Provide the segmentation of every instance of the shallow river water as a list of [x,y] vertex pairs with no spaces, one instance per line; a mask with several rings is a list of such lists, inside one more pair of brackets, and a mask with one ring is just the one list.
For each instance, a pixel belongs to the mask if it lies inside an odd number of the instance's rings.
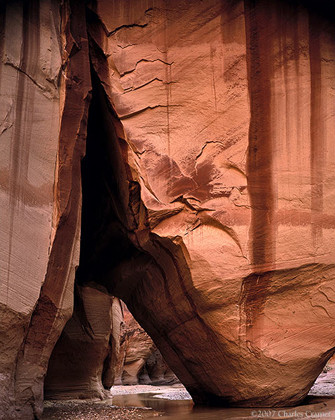
[[113,404],[122,407],[148,407],[161,413],[160,419],[181,420],[224,420],[233,419],[237,420],[248,419],[293,419],[324,418],[335,419],[335,397],[308,397],[305,405],[297,407],[271,409],[233,408],[220,408],[194,407],[192,400],[174,400],[162,398],[165,394],[142,393],[137,394],[119,395],[113,397]]
[[293,419],[328,419],[335,420],[335,368],[329,372],[320,375],[304,404],[298,407],[268,409],[264,408],[221,408],[195,407],[188,393],[182,385],[166,386],[157,387],[144,385],[126,386],[116,386],[111,388],[111,397],[103,401],[85,401],[81,400],[63,401],[46,401],[46,407],[43,420],[125,420],[149,419],[158,418],[164,420],[253,420],[274,419],[278,420]]

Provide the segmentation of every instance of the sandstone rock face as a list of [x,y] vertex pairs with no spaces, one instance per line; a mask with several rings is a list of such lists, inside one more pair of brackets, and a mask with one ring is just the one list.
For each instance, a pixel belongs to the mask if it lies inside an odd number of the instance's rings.
[[179,380],[171,369],[166,363],[158,349],[155,346],[154,350],[147,360],[142,370],[139,375],[139,384],[160,385],[172,385],[180,382]]
[[[82,163],[83,199],[80,258],[76,284],[88,313],[96,322],[92,328],[104,350],[108,347],[106,330],[112,316],[107,310],[109,295],[121,298],[198,403],[268,406],[296,404],[301,401],[335,349],[334,216],[335,47],[333,2],[240,1],[140,0],[98,0],[84,7],[84,2],[69,0],[60,3],[55,0],[29,1],[1,2],[0,11],[1,94],[0,111],[1,250],[0,395],[2,418],[28,419],[41,416],[44,378],[50,354],[72,309],[74,269],[78,259],[81,194],[80,166],[87,139],[87,153]],[[101,309],[101,325],[94,317]],[[79,332],[76,325],[70,330],[74,337]],[[94,299],[104,304],[95,310]]]
[[[111,328],[117,331],[118,318],[113,319],[113,299],[105,291],[88,287],[76,288],[74,311],[73,315],[66,325],[52,353],[45,382],[45,397],[55,399],[104,397],[104,389],[102,385],[102,375],[104,362],[108,355]],[[109,371],[107,381],[114,382]],[[109,362],[112,366],[117,363],[113,359]],[[118,298],[114,304],[119,306]],[[114,352],[118,349],[113,346]]]
[[[152,340],[148,335],[135,320],[125,305],[123,304],[124,319],[122,325],[120,340],[120,347],[119,356],[117,362],[117,373],[114,384],[117,385],[133,385],[137,384],[164,385],[176,383],[178,379],[167,365]],[[114,348],[111,345],[111,350]]]
[[[334,24],[328,20],[331,10],[320,10],[309,3],[231,1],[133,1],[130,6],[122,1],[107,2],[99,0],[88,14],[88,29],[93,70],[93,98],[91,111],[96,117],[88,131],[96,132],[93,140],[88,135],[87,167],[84,173],[84,199],[95,203],[95,208],[87,207],[78,277],[82,284],[93,282],[104,284],[110,292],[122,298],[143,328],[149,333],[169,364],[197,402],[254,406],[291,405],[302,400],[334,350],[334,249],[334,75]],[[104,179],[104,186],[97,192],[96,179]],[[93,171],[95,179],[85,180]]]
[[108,395],[107,390],[114,385],[132,385],[140,383],[151,384],[170,384],[178,381],[171,369],[167,366],[152,340],[134,319],[125,305],[116,298],[110,297],[106,291],[93,288],[76,286],[75,293],[74,313],[66,325],[54,349],[50,358],[44,385],[44,394],[46,399],[103,398]]
[[[74,267],[78,262],[81,193],[80,180],[80,160],[84,152],[84,140],[86,133],[84,121],[88,104],[87,100],[90,87],[87,38],[80,25],[84,12],[77,7],[77,18],[72,17],[73,27],[69,27],[70,5],[66,3],[60,11],[58,1],[45,0],[41,1],[2,1],[0,7],[0,96],[0,158],[1,232],[0,335],[0,419],[28,419],[41,416],[43,399],[43,380],[51,352],[65,323],[72,311]],[[73,55],[77,47],[78,53]]]
[[139,374],[145,365],[146,361],[150,356],[154,349],[154,345],[152,340],[139,325],[132,316],[125,306],[124,311],[124,322],[122,326],[122,333],[120,339],[120,345],[121,349],[118,362],[118,376],[116,379],[116,384],[131,385],[139,384]]
[[112,315],[112,321],[110,331],[108,350],[107,356],[103,363],[102,382],[104,388],[109,389],[113,386],[118,375],[118,368],[120,357],[121,351],[121,347],[122,327],[124,323],[124,304],[118,299],[114,297],[112,300],[112,305],[111,309]]

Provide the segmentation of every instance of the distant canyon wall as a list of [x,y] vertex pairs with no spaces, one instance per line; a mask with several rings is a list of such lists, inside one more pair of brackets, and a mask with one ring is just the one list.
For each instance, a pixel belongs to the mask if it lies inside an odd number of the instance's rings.
[[[76,1],[36,0],[1,3],[0,67],[0,177],[1,187],[0,398],[4,419],[41,417],[43,398],[43,383],[50,355],[73,308],[74,285],[81,298],[101,308],[101,323],[97,323],[102,345],[108,346],[111,296],[122,297],[137,320],[154,341],[164,358],[198,403],[255,406],[293,405],[301,402],[335,348],[335,283],[334,279],[335,245],[334,175],[335,165],[335,32],[333,2],[229,1],[100,0],[86,4]],[[92,369],[102,375],[101,357]],[[91,332],[85,319],[78,323]]]
[[162,385],[168,385],[180,382],[166,364],[152,340],[134,319],[123,302],[116,298],[94,288],[85,287],[76,291],[73,317],[67,323],[53,351],[51,356],[45,381],[44,392],[45,398],[50,399],[104,398],[109,395],[109,389],[114,385],[135,385],[139,384]]

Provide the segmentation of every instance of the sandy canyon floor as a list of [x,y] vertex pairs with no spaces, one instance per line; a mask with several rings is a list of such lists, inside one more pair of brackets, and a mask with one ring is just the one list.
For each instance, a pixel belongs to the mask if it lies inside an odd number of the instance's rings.
[[46,401],[43,420],[135,420],[153,418],[180,420],[213,420],[232,419],[236,420],[259,419],[275,419],[322,418],[335,419],[335,367],[327,372],[321,374],[311,390],[306,404],[298,407],[283,409],[252,409],[194,408],[190,396],[182,385],[164,386],[139,385],[133,386],[116,386],[111,388],[111,398],[103,401],[96,400],[90,401],[79,400],[61,401]]

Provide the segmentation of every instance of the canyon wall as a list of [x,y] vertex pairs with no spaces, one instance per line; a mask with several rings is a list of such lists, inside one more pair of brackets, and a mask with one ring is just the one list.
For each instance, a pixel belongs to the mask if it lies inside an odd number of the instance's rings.
[[[334,29],[331,5],[299,2],[231,1],[138,1],[130,3],[98,1],[87,15],[93,78],[92,112],[98,114],[91,128],[95,135],[93,144],[88,135],[87,161],[92,171],[106,182],[105,191],[97,192],[95,182],[86,182],[83,191],[100,210],[87,208],[86,219],[94,222],[83,225],[82,249],[78,280],[81,284],[99,283],[124,300],[136,319],[151,336],[164,357],[197,403],[274,406],[296,404],[302,400],[334,350],[335,343],[334,304],[334,80],[335,72]],[[101,165],[108,158],[111,165]],[[107,136],[113,144],[105,144]],[[102,224],[98,214],[104,214]]]
[[44,395],[46,399],[66,399],[103,398],[107,396],[110,388],[114,385],[133,385],[140,384],[163,385],[173,384],[179,382],[171,370],[166,364],[152,340],[134,319],[124,303],[117,298],[109,296],[106,290],[89,287],[81,287],[75,286],[74,310],[73,315],[66,325],[51,355],[44,384]]
[[[265,1],[118,0],[79,1],[33,0],[0,3],[1,100],[0,105],[1,258],[0,395],[2,418],[27,419],[41,416],[44,380],[50,355],[71,312],[76,264],[76,290],[87,311],[101,320],[92,325],[82,318],[72,330],[74,339],[86,341],[86,337],[75,335],[78,327],[99,338],[101,355],[106,355],[110,322],[110,295],[122,298],[197,403],[255,406],[293,405],[301,402],[335,349],[335,286],[334,282],[335,240],[334,180],[335,158],[335,40],[333,2]],[[92,369],[101,381],[103,356]]]
[[103,290],[87,287],[75,287],[74,314],[65,327],[52,353],[45,381],[45,397],[53,399],[86,398],[99,398],[103,399],[106,395],[102,381],[104,362],[109,363],[108,370],[105,374],[105,380],[111,388],[114,380],[113,368],[115,369],[117,354],[108,358],[110,352],[109,343],[112,329],[116,340],[112,340],[111,344],[115,352],[119,344],[117,334],[120,330],[122,319],[118,298],[112,298]]
[[79,259],[79,247],[81,200],[80,161],[85,152],[86,122],[90,85],[88,47],[85,25],[85,14],[82,6],[72,4],[72,9],[77,9],[75,14],[71,12],[70,2],[61,9],[58,0],[14,1],[1,2],[0,11],[1,18],[0,51],[1,56],[0,77],[1,98],[0,105],[0,135],[1,228],[0,341],[0,419],[28,419],[41,416],[43,405],[43,381],[50,355],[62,329],[72,312],[74,269]]
[[126,306],[123,304],[124,319],[121,325],[120,338],[120,347],[116,365],[117,366],[114,385],[135,385],[139,384],[154,385],[170,385],[179,382],[175,375],[167,365],[152,340],[136,321],[131,314]]

